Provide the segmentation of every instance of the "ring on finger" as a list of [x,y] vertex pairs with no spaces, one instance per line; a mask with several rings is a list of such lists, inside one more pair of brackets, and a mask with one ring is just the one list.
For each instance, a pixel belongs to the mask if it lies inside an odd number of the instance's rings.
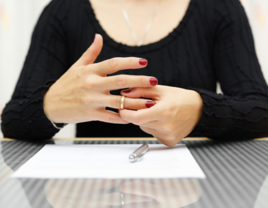
[[121,203],[124,207],[125,203],[124,198],[124,195],[121,191],[120,193],[121,199]]
[[124,106],[125,96],[122,96],[121,101],[121,108],[119,109],[123,110],[124,108]]

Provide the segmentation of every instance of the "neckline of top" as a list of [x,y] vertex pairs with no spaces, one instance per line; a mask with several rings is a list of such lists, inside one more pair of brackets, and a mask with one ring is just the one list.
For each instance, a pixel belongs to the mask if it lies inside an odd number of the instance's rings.
[[158,41],[148,44],[140,46],[131,46],[117,42],[109,36],[100,24],[96,16],[90,1],[88,0],[83,0],[85,5],[84,7],[94,28],[98,34],[101,34],[105,43],[116,50],[124,53],[131,54],[137,54],[146,53],[150,52],[155,51],[168,45],[171,41],[175,40],[185,27],[187,23],[193,12],[193,9],[195,5],[195,0],[190,0],[188,7],[184,16],[177,26],[169,34]]

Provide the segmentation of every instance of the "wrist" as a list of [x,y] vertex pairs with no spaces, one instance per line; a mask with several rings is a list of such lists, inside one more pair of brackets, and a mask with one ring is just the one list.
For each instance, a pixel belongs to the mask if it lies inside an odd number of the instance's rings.
[[193,90],[194,94],[194,118],[195,122],[194,129],[197,126],[200,121],[202,117],[203,109],[203,100],[201,96],[198,92],[194,91]]
[[55,128],[59,130],[65,127],[68,124],[61,123],[57,123],[53,121],[49,115],[50,115],[49,104],[48,99],[49,101],[48,97],[48,93],[49,89],[45,94],[43,100],[43,106],[44,112],[47,118]]
[[43,102],[43,106],[44,112],[47,118],[52,121],[52,119],[50,115],[51,113],[50,114],[49,103],[48,93],[49,89],[44,95]]
[[53,106],[55,106],[55,103],[53,103],[53,99],[51,95],[51,86],[44,95],[43,102],[43,109],[45,114],[48,119],[49,120],[54,123],[63,123],[59,121],[58,121],[56,117],[55,118],[55,113],[52,112],[56,112],[55,111]]

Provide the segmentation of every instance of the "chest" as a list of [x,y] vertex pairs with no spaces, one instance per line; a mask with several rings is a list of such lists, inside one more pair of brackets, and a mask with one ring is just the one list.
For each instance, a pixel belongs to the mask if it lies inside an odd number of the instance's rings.
[[[95,12],[88,1],[86,7],[80,9],[82,14],[78,15],[76,10],[71,16],[77,16],[74,22],[69,28],[69,44],[71,63],[75,62],[79,58],[92,42],[96,33],[101,34],[104,40],[103,50],[95,62],[100,62],[115,57],[128,57],[133,56],[148,59],[148,67],[138,70],[127,70],[121,71],[115,74],[145,75],[157,77],[160,85],[165,85],[186,88],[190,86],[194,87],[198,87],[209,90],[214,91],[216,87],[216,78],[213,65],[213,48],[212,39],[206,29],[203,29],[207,27],[196,23],[203,17],[197,11],[195,14],[195,4],[191,3],[190,4],[182,19],[180,24],[175,27],[170,33],[163,37],[159,36],[160,40],[145,45],[140,47],[131,46],[130,42],[126,43],[121,43],[110,35],[97,18]],[[82,36],[77,38],[76,31],[83,31]],[[123,23],[125,19],[121,19]],[[129,31],[124,31],[129,34]]]
[[139,1],[131,0],[127,1],[121,0],[89,0],[95,13],[96,17],[100,24],[109,36],[117,42],[132,46],[136,44],[133,38],[133,33],[138,42],[143,41],[143,46],[160,40],[169,34],[180,22],[185,14],[189,4],[190,0],[151,0]]

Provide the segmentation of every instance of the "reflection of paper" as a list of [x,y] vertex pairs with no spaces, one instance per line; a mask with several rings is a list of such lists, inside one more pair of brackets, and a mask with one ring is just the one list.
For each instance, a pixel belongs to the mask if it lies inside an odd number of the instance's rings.
[[34,156],[13,174],[13,177],[24,178],[106,178],[110,179],[123,178],[204,178],[205,176],[200,168],[185,145],[180,144],[172,148],[167,147],[163,145],[150,145],[150,149],[149,151],[140,162],[132,163],[128,162],[128,156],[142,145],[47,145]]

